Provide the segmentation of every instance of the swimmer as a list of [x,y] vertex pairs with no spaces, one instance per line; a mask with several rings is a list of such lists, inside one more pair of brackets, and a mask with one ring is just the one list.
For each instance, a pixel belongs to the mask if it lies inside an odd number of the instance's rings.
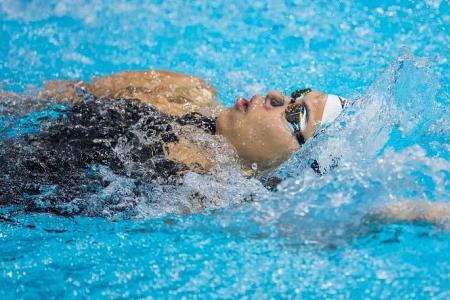
[[[82,90],[98,98],[107,99],[135,99],[153,105],[160,111],[166,114],[178,117],[189,114],[197,114],[210,118],[214,124],[216,133],[225,137],[227,142],[233,147],[243,167],[248,168],[256,165],[258,170],[262,172],[276,168],[294,152],[300,148],[303,143],[314,135],[319,125],[324,122],[331,122],[340,112],[345,103],[343,99],[333,95],[328,95],[321,92],[308,89],[298,90],[291,95],[285,95],[277,91],[271,91],[264,95],[255,95],[248,100],[244,98],[239,98],[233,107],[223,108],[215,98],[216,93],[213,87],[197,77],[185,75],[164,71],[150,71],[146,72],[128,72],[97,79],[92,84],[81,82],[51,82],[47,84],[41,95],[57,101],[66,100],[74,102],[80,101],[80,95],[76,90]],[[170,159],[186,163],[181,152],[186,151],[185,143],[182,147],[178,142],[167,146],[171,149],[167,154]],[[199,158],[195,163],[189,162],[189,165],[200,165],[206,170],[214,166],[210,153]],[[197,152],[204,150],[195,148],[195,157],[199,156]],[[171,155],[170,152],[177,152],[177,155]]]
[[[38,193],[36,185],[58,185],[63,198],[67,197],[68,201],[83,194],[83,189],[88,189],[84,173],[91,164],[105,164],[117,173],[151,180],[161,183],[177,183],[177,179],[187,171],[206,173],[225,162],[237,162],[243,173],[249,176],[273,170],[285,161],[309,139],[314,137],[319,126],[324,123],[331,123],[345,107],[346,99],[307,88],[295,90],[290,96],[274,90],[264,95],[255,95],[248,100],[244,98],[237,99],[233,107],[223,108],[217,100],[214,88],[198,77],[165,71],[141,71],[122,73],[96,79],[91,83],[76,81],[53,81],[46,84],[39,96],[55,102],[67,102],[73,105],[69,117],[49,126],[37,138],[29,137],[24,143],[36,150],[30,155],[29,147],[10,145],[12,152],[8,155],[14,162],[3,161],[0,167],[3,175],[23,186],[3,191],[0,204],[5,203],[5,198],[19,204],[26,188],[28,194]],[[450,221],[450,210],[446,204],[417,203],[409,205],[404,203],[377,210],[378,215],[401,220],[438,222],[442,220]]]

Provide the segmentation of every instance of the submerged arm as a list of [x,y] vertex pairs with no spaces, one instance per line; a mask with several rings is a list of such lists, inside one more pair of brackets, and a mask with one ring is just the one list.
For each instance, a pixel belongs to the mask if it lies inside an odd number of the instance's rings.
[[415,222],[426,222],[436,224],[446,224],[450,225],[450,203],[446,202],[413,201],[402,201],[380,208],[373,214],[383,219],[398,221]]

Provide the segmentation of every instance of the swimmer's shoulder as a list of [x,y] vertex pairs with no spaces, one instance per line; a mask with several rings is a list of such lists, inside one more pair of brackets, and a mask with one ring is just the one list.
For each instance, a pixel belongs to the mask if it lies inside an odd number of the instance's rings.
[[70,101],[76,101],[79,96],[77,90],[85,90],[91,94],[99,98],[112,99],[136,99],[154,105],[161,111],[166,114],[179,116],[193,112],[197,112],[206,115],[214,115],[221,105],[216,99],[216,92],[213,86],[204,80],[196,76],[167,71],[157,70],[149,70],[147,71],[129,71],[97,78],[90,83],[78,81],[53,81],[46,83],[43,91],[43,95],[51,96],[55,100],[59,100],[66,99]]

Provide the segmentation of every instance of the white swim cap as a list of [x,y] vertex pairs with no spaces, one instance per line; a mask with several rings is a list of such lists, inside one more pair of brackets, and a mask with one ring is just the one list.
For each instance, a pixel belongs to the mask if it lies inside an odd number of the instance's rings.
[[328,94],[327,97],[327,101],[326,101],[321,123],[323,124],[327,124],[333,122],[339,115],[342,111],[346,101],[345,99],[336,95],[330,94]]

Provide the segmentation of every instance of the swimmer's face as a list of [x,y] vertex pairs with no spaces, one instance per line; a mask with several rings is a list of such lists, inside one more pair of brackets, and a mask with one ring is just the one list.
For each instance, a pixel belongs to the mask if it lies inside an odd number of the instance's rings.
[[[296,138],[288,127],[284,112],[290,103],[290,98],[277,91],[271,91],[266,96],[254,95],[249,102],[242,98],[238,99],[235,105],[222,111],[217,120],[217,129],[218,133],[224,135],[227,139],[235,148],[239,157],[249,164],[256,163],[259,169],[268,169],[278,166],[300,147]],[[312,137],[317,127],[320,123],[324,108],[326,99],[326,95],[317,91],[313,91],[304,96],[301,102],[307,110],[308,120],[306,128],[303,132],[304,139]]]

